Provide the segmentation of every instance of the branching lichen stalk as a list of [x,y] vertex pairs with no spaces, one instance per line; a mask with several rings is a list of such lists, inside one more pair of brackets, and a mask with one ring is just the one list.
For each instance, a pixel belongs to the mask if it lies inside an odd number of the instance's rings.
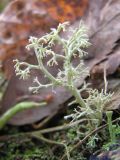
[[[37,85],[30,87],[30,89],[33,93],[37,92],[42,88],[54,87],[59,86],[65,87],[74,97],[73,103],[77,103],[78,107],[74,109],[74,112],[70,115],[66,116],[70,118],[72,118],[74,122],[75,121],[82,118],[86,118],[88,122],[87,126],[88,130],[92,130],[92,129],[97,127],[101,124],[102,120],[102,114],[105,110],[105,106],[110,100],[112,96],[112,94],[108,94],[102,90],[101,92],[98,92],[98,90],[89,89],[87,84],[85,82],[83,86],[79,91],[76,86],[76,81],[82,79],[86,76],[89,76],[89,71],[87,67],[84,65],[83,57],[87,54],[84,50],[84,48],[86,48],[90,45],[86,26],[85,26],[82,21],[78,27],[79,28],[70,29],[70,35],[72,35],[68,38],[64,38],[60,36],[60,32],[62,31],[64,32],[69,24],[70,23],[66,22],[62,24],[59,24],[57,28],[52,28],[50,33],[47,34],[42,37],[38,38],[34,37],[30,37],[29,42],[28,46],[27,44],[27,49],[34,49],[35,54],[38,64],[36,65],[30,64],[16,60],[15,68],[16,74],[17,75],[24,79],[28,78],[30,73],[31,69],[38,69],[38,67],[41,72],[43,72],[44,76],[49,79],[49,83],[47,84],[42,84],[40,83],[38,78],[36,76],[33,82]],[[58,65],[58,60],[62,60],[63,64],[63,68],[60,70],[59,68],[56,76],[52,75],[45,66],[43,60],[50,55],[50,59],[47,61],[47,65],[51,67],[55,65]],[[60,44],[61,48],[60,54],[56,53],[54,50],[54,45],[57,45],[55,44]],[[88,98],[84,99],[83,99],[80,92],[85,90],[88,92]],[[74,58],[77,58],[79,63],[77,66],[74,66],[73,61]],[[23,64],[26,68],[22,69]]]

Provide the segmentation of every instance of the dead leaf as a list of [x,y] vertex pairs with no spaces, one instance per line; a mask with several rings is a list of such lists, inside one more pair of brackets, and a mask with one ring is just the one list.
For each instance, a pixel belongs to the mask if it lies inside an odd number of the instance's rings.
[[[108,76],[109,74],[113,74],[117,69],[120,63],[119,56],[119,48],[116,46],[119,46],[119,43],[115,43],[120,39],[120,24],[118,23],[120,20],[120,1],[118,0],[116,1],[112,0],[108,0],[103,9],[101,9],[99,25],[98,30],[92,35],[91,42],[93,44],[97,47],[95,48],[92,45],[91,47],[89,51],[89,52],[95,56],[96,61],[96,65],[92,68],[91,73],[91,74],[94,79],[98,78],[99,79],[103,73],[104,67],[106,67],[107,72]],[[95,49],[96,50],[94,52],[93,49]],[[113,48],[118,48],[116,49]],[[98,59],[99,61],[96,60]],[[99,49],[96,49],[97,48]]]
[[7,77],[12,75],[11,74],[11,70],[10,69],[10,74],[7,67],[5,67],[4,63],[8,64],[8,58],[12,59],[12,57],[17,56],[21,59],[22,55],[23,56],[25,60],[28,53],[26,53],[25,49],[21,51],[21,48],[25,48],[26,44],[28,43],[28,39],[30,35],[33,36],[38,36],[38,37],[44,34],[49,31],[51,27],[56,27],[59,22],[68,21],[70,20],[72,22],[74,21],[81,16],[84,12],[88,2],[88,0],[82,0],[79,2],[70,0],[68,5],[67,0],[61,0],[63,1],[55,0],[57,1],[51,0],[52,1],[46,0],[40,0],[42,1],[36,0],[16,0],[9,4],[8,6],[0,16],[0,31],[1,29],[0,36],[0,60],[2,61],[3,65],[4,71],[7,72]]

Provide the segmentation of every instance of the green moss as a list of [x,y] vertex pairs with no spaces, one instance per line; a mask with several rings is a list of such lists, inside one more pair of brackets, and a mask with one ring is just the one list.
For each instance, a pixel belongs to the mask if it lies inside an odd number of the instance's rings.
[[44,144],[39,143],[41,144],[38,144],[34,143],[29,139],[25,139],[24,137],[24,140],[18,139],[14,141],[10,141],[6,143],[2,144],[1,143],[0,156],[0,160],[20,160],[18,159],[23,160],[57,160],[57,158],[53,155],[51,150],[49,149],[51,148]]

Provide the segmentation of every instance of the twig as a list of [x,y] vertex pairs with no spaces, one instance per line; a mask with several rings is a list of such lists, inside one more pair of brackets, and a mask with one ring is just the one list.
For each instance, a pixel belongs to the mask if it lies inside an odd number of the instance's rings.
[[48,117],[47,117],[41,122],[37,124],[32,124],[33,128],[36,129],[40,129],[41,128],[51,120],[56,114],[56,112],[54,113]]
[[0,141],[4,141],[9,139],[10,138],[14,138],[20,136],[24,136],[22,135],[26,136],[30,136],[30,137],[34,135],[35,134],[42,134],[54,132],[63,130],[67,129],[76,125],[84,122],[85,121],[87,120],[85,119],[81,119],[83,120],[79,120],[75,122],[73,122],[69,124],[59,126],[55,127],[53,127],[49,128],[36,131],[21,133],[20,133],[12,135],[4,136],[0,136]]
[[104,88],[105,95],[107,92],[107,88],[108,84],[106,71],[106,66],[105,64],[104,73],[104,86],[105,90]]

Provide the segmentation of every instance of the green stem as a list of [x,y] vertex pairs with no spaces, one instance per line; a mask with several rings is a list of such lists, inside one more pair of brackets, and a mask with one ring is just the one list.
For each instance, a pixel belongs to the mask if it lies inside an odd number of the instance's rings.
[[107,117],[108,125],[110,135],[111,141],[111,142],[115,142],[115,135],[113,129],[112,120],[112,116],[113,112],[111,111],[107,111],[106,113]]
[[17,113],[24,110],[36,107],[43,106],[47,104],[46,102],[37,103],[35,102],[22,102],[15,105],[15,106],[11,108],[2,115],[2,117],[0,117],[0,129],[2,129],[9,120]]

